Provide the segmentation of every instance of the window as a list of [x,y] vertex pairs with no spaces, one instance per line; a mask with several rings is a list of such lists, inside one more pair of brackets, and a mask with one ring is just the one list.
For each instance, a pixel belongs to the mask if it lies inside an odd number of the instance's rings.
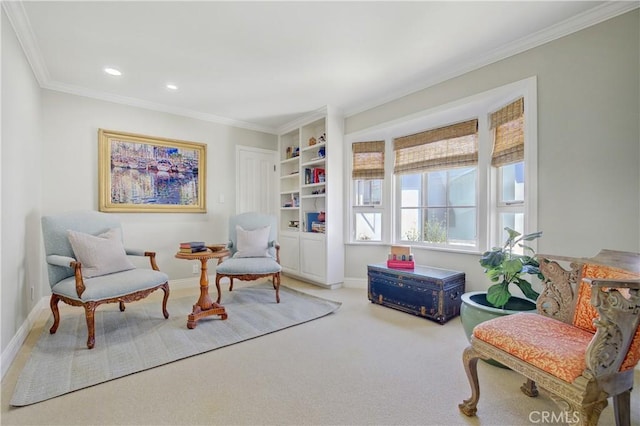
[[400,231],[397,239],[403,242],[413,242],[421,244],[449,247],[477,247],[477,206],[478,120],[474,119],[464,122],[394,139],[395,163],[394,170],[399,186],[398,218]]
[[[537,231],[537,147],[537,118],[536,77],[527,79],[384,123],[346,135],[345,156],[351,144],[354,157],[359,140],[378,141],[379,170],[386,170],[383,176],[369,179],[355,174],[348,187],[351,201],[349,241],[353,243],[404,244],[432,249],[480,253],[504,241],[504,227],[510,227],[522,233]],[[357,168],[355,157],[351,167]]]
[[[500,242],[505,240],[507,236],[503,228],[508,227],[525,234],[525,174],[524,151],[524,99],[520,98],[491,114],[491,129],[493,133],[493,149],[491,161],[491,165],[496,168],[495,173],[497,177],[496,200],[495,210],[497,215],[497,230],[500,234],[496,236]],[[523,254],[519,246],[514,250]]]
[[353,187],[351,193],[353,194],[352,207],[353,216],[352,220],[353,240],[362,242],[367,241],[382,242],[382,212],[375,209],[380,207],[382,202],[384,175],[384,141],[373,141],[371,142],[357,142],[352,145],[353,156],[352,171]]

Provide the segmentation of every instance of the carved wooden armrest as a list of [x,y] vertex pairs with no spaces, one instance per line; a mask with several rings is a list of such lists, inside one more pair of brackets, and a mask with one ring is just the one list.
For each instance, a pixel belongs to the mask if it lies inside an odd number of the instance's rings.
[[143,255],[149,257],[150,263],[153,270],[159,271],[159,267],[157,266],[156,259],[156,254],[155,252],[145,251]]
[[611,280],[589,279],[592,289],[591,303],[597,310],[600,316],[593,321],[597,331],[587,349],[586,356],[586,363],[587,367],[583,375],[599,377],[618,372],[625,358],[640,321],[640,279],[630,280]]
[[276,260],[279,265],[280,263],[280,257],[279,253],[280,247],[279,243],[276,241],[273,242],[273,247],[275,248],[276,254]]
[[77,261],[73,261],[70,266],[74,269],[75,284],[77,296],[81,297],[86,288],[83,280],[82,271],[82,267],[81,263]]
[[142,256],[149,257],[151,267],[155,270],[159,270],[155,260],[156,252],[146,251],[140,249],[136,249],[126,248],[125,251],[127,255],[136,256]]
[[50,264],[58,266],[68,267],[74,270],[76,292],[79,298],[85,290],[85,286],[83,281],[81,267],[82,266],[80,262],[76,261],[76,259],[68,256],[58,255],[50,255],[46,257],[46,261]]
[[[581,278],[582,267],[586,263],[585,259],[572,257],[548,255],[538,255],[541,273],[545,276],[542,285],[542,290],[536,302],[538,313],[567,323],[572,323],[577,291],[576,290]],[[567,270],[557,262],[562,262],[569,263],[569,269]]]

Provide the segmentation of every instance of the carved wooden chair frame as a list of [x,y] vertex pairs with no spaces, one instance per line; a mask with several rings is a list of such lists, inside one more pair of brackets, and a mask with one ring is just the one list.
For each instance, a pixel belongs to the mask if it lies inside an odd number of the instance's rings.
[[[276,302],[280,304],[280,296],[279,292],[281,280],[280,253],[280,246],[276,239],[277,237],[277,218],[275,215],[252,212],[248,212],[229,217],[229,242],[227,246],[231,254],[231,258],[224,261],[216,267],[216,287],[218,291],[217,303],[221,303],[220,280],[225,277],[229,278],[229,291],[233,291],[234,279],[245,281],[253,281],[262,278],[270,277],[275,291]],[[248,230],[252,230],[259,227],[270,226],[268,244],[268,248],[270,263],[274,260],[277,265],[270,264],[263,269],[259,267],[257,271],[245,264],[239,267],[237,263],[233,263],[237,248],[237,238],[236,225],[239,225]],[[251,262],[251,258],[245,258],[245,260]],[[260,263],[260,257],[255,261]],[[275,271],[274,265],[279,270]]]
[[[119,303],[119,308],[121,312],[125,312],[125,304],[143,299],[156,290],[161,289],[164,291],[164,295],[162,305],[162,312],[165,319],[169,319],[169,313],[167,309],[167,304],[170,292],[169,284],[166,282],[162,284],[148,289],[137,291],[118,297],[84,302],[76,300],[54,293],[52,293],[50,300],[50,307],[52,311],[54,319],[54,323],[50,329],[50,334],[55,334],[59,326],[60,318],[58,303],[60,301],[73,306],[82,306],[85,311],[86,320],[88,332],[87,347],[91,350],[95,345],[95,311],[99,305],[110,303]],[[85,290],[85,286],[82,274],[82,266],[80,262],[72,261],[68,264],[60,265],[61,266],[67,266],[74,269],[75,284],[78,297],[80,298]],[[147,251],[141,255],[149,257],[151,269],[159,271],[155,258],[156,253]],[[136,253],[129,252],[128,255],[135,255]]]
[[[488,343],[472,337],[470,346],[463,351],[463,362],[471,387],[472,395],[458,406],[466,416],[475,416],[480,393],[477,369],[478,359],[493,359],[526,377],[526,381],[520,389],[528,396],[538,396],[538,388],[547,392],[551,398],[564,411],[578,414],[581,425],[596,425],[602,411],[607,405],[607,398],[613,397],[616,425],[630,425],[630,393],[633,386],[634,368],[619,371],[640,322],[640,280],[609,280],[591,279],[590,283],[592,287],[591,303],[597,310],[599,317],[593,321],[596,330],[585,354],[586,367],[580,376],[570,383],[540,369]],[[585,263],[621,267],[609,261],[623,259],[624,266],[631,266],[630,271],[637,272],[640,260],[640,254],[602,250],[598,256],[590,259],[542,255],[538,255],[544,277],[543,290],[537,301],[537,313],[571,324],[578,297],[577,289],[582,279],[582,270]],[[628,297],[623,296],[618,289],[628,288]],[[568,262],[570,266],[568,271],[557,262]]]
[[[281,280],[281,272],[262,274],[226,274],[218,272],[216,274],[216,286],[218,289],[218,294],[217,303],[221,303],[220,280],[225,277],[229,278],[229,291],[233,291],[234,278],[243,281],[253,281],[261,278],[270,277],[272,278],[272,284],[276,294],[276,302],[280,304],[280,297],[279,292]],[[276,256],[275,260],[280,265],[280,245],[276,243],[274,246]]]
[[[141,300],[159,288],[163,290],[162,312],[165,319],[169,317],[167,306],[170,291],[167,275],[160,272],[156,262],[156,252],[123,248],[127,256],[149,257],[151,269],[147,269],[143,272],[133,274],[128,270],[91,278],[83,278],[82,263],[76,259],[68,238],[68,229],[96,235],[112,228],[122,228],[118,218],[103,212],[91,211],[71,211],[41,218],[49,282],[51,289],[50,307],[55,319],[49,333],[55,334],[60,324],[60,313],[58,307],[60,301],[72,306],[82,306],[85,311],[88,332],[87,347],[91,350],[95,345],[95,311],[98,306],[108,303],[119,303],[120,311],[125,311],[125,303]],[[98,288],[107,290],[95,292],[90,291]],[[110,287],[109,283],[117,283],[121,285]],[[57,286],[64,282],[63,286]]]

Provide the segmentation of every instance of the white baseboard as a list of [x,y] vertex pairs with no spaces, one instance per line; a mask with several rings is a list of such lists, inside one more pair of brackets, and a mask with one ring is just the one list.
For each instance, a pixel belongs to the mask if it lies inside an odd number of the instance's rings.
[[351,278],[345,277],[343,284],[344,284],[344,287],[353,288],[363,289],[367,289],[368,287],[368,279],[366,278]]
[[14,360],[41,312],[47,308],[49,297],[42,297],[33,308],[26,319],[20,327],[9,343],[6,349],[2,353],[0,360],[1,376],[3,378]]

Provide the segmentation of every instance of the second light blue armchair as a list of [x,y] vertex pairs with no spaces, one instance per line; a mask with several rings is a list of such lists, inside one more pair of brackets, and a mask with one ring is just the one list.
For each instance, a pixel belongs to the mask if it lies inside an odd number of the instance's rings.
[[[229,245],[230,257],[216,267],[216,287],[219,288],[219,281],[226,276],[230,279],[229,291],[233,291],[233,279],[251,281],[270,276],[276,293],[276,302],[280,302],[279,290],[281,277],[281,268],[279,256],[279,246],[276,240],[277,230],[277,216],[258,213],[243,213],[229,218]],[[221,296],[219,292],[217,303],[221,303]]]

